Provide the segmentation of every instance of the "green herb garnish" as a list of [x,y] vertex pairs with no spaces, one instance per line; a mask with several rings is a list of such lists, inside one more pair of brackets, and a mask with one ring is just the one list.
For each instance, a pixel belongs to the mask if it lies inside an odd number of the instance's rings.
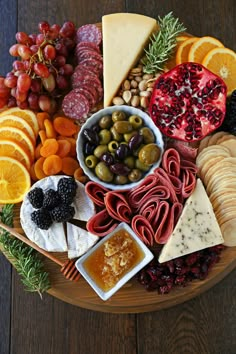
[[[43,263],[39,257],[38,253],[32,248],[25,244],[21,241],[11,236],[10,233],[0,228],[0,242],[2,245],[4,251],[9,258],[11,258],[13,264],[17,271],[21,276],[21,280],[25,287],[25,290],[31,292],[38,292],[38,293],[42,299],[42,293],[46,291],[50,288],[50,284],[49,277],[48,273],[44,271],[43,267]],[[5,224],[11,227],[13,226],[13,204],[6,204],[2,209],[0,213],[0,220]]]
[[146,56],[142,61],[144,65],[143,71],[148,74],[153,74],[160,71],[163,71],[166,61],[171,58],[177,43],[176,39],[178,35],[186,30],[183,24],[179,22],[179,19],[173,16],[172,12],[171,12],[162,18],[158,17],[158,21],[160,29],[156,35],[154,34],[151,39],[151,43],[149,45],[148,50],[145,50]]

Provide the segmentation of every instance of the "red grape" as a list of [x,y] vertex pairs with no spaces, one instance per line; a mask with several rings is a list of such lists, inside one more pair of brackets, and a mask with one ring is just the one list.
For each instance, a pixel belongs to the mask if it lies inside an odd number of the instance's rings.
[[0,108],[4,108],[5,105],[6,107],[7,102],[7,98],[1,97],[0,98]]
[[49,97],[45,95],[40,95],[39,98],[38,102],[39,106],[42,111],[49,112],[51,107],[51,102]]
[[59,71],[59,74],[63,75],[68,76],[72,75],[74,70],[72,65],[70,64],[65,64],[64,66],[60,67],[58,73]]
[[36,38],[36,42],[35,43],[40,46],[44,41],[45,40],[45,36],[42,34],[38,34]]
[[39,32],[43,33],[47,33],[50,29],[50,26],[48,22],[46,21],[41,21],[43,22],[39,22],[38,26]]
[[34,44],[36,43],[37,34],[30,34],[29,37],[31,39],[31,43]]
[[49,78],[46,78],[42,79],[43,85],[44,87],[48,92],[52,92],[55,88],[56,84],[55,79],[52,73],[47,77]]
[[37,53],[39,49],[39,45],[33,44],[34,45],[30,46],[30,49],[32,53],[33,54]]
[[29,106],[27,101],[22,101],[24,102],[18,101],[17,102],[17,106],[22,109],[27,109],[28,107]]
[[73,23],[69,21],[65,22],[60,30],[60,32],[59,32],[62,37],[72,37],[75,33],[75,27],[74,23]]
[[59,33],[61,27],[59,25],[55,24],[53,24],[50,28],[49,32],[51,40],[52,39],[56,39],[58,37]]
[[20,44],[18,47],[18,53],[20,57],[24,60],[26,60],[30,59],[30,58],[32,54],[31,50],[30,49],[30,48],[23,44]]
[[24,32],[17,32],[15,36],[18,43],[23,44],[27,44],[29,41],[29,36]]
[[34,110],[39,110],[39,105],[38,100],[39,102],[39,98],[38,94],[31,92],[30,94],[29,92],[28,99],[28,103],[30,108]]
[[17,106],[17,103],[15,98],[11,96],[9,99],[7,104],[8,108],[11,108]]
[[55,66],[56,67],[61,67],[65,65],[66,63],[66,58],[64,56],[60,55],[56,56],[56,57],[53,63]]
[[24,102],[27,98],[27,93],[29,92],[23,92],[19,91],[18,87],[16,90],[16,94],[15,96],[16,100],[20,102]]
[[30,76],[26,73],[23,73],[19,75],[17,82],[17,88],[20,92],[24,93],[29,91],[28,90],[30,89],[31,84],[31,80]]
[[15,76],[12,72],[12,75],[10,75],[6,76],[5,80],[4,81],[5,86],[9,88],[13,88],[16,87],[18,78],[19,77]]
[[11,56],[15,56],[15,57],[19,56],[18,51],[19,45],[21,44],[16,44],[12,45],[9,49],[9,52]]
[[13,65],[13,70],[15,71],[24,70],[24,63],[21,61],[17,60],[13,62],[12,67]]
[[67,88],[68,88],[69,83],[67,79],[66,80],[65,76],[59,75],[56,78],[56,80],[58,88],[63,90]]
[[49,77],[50,73],[49,70],[45,64],[41,63],[37,63],[35,64],[34,65],[34,71],[36,74],[37,75],[41,77],[41,78],[45,78]]
[[54,60],[56,56],[56,51],[54,46],[50,44],[47,44],[44,48],[43,50],[44,58],[48,60]]
[[31,80],[31,86],[30,88],[32,92],[39,93],[41,90],[42,84],[40,79],[35,79],[37,78]]

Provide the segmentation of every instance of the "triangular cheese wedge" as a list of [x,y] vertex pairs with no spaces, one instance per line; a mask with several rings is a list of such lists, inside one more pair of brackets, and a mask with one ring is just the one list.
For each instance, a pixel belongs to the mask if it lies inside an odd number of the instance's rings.
[[224,242],[221,231],[213,210],[212,205],[208,197],[204,187],[200,179],[198,179],[196,185],[195,190],[186,202],[182,213],[171,236],[163,247],[158,260],[161,263],[168,261],[172,259],[216,245]]
[[66,224],[67,235],[68,251],[68,258],[70,259],[79,257],[82,255],[86,252],[98,241],[99,237],[95,235],[92,234],[86,230],[83,229],[78,226],[68,222]]
[[104,85],[104,108],[110,105],[120,86],[127,76],[130,69],[134,66],[141,55],[149,40],[149,39],[153,32],[157,30],[157,23],[155,19],[143,15],[128,13],[118,13],[114,14],[106,15],[102,17],[103,45]]

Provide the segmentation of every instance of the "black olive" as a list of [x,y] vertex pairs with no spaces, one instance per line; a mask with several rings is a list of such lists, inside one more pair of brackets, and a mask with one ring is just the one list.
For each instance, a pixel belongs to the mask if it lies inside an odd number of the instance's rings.
[[99,144],[99,137],[97,133],[98,132],[96,132],[91,129],[86,128],[86,129],[83,130],[83,135],[85,139],[91,143],[96,144],[96,145]]
[[129,147],[131,151],[136,150],[139,148],[143,141],[143,135],[139,134],[135,134],[137,135],[132,136],[129,141],[128,144]]
[[91,143],[87,141],[84,146],[84,153],[85,155],[89,155],[93,154],[94,150],[96,147],[96,145]]
[[102,154],[100,158],[101,160],[101,161],[105,162],[106,165],[109,166],[113,164],[114,164],[114,158],[112,154],[108,152],[106,152]]
[[117,158],[120,160],[124,160],[128,155],[129,153],[129,149],[128,145],[124,144],[120,144],[120,145],[117,149],[115,153]]
[[110,166],[111,173],[112,172],[117,175],[126,176],[129,174],[130,170],[130,168],[124,164],[122,163],[116,163]]

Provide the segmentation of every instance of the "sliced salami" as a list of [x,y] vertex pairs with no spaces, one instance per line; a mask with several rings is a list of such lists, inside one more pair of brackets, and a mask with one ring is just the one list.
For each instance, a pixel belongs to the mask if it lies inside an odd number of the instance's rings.
[[98,53],[101,53],[99,46],[95,43],[91,42],[80,42],[76,45],[75,49],[76,53],[78,53],[82,50],[86,49],[87,50],[92,50]]
[[96,105],[98,101],[97,98],[97,94],[95,95],[92,93],[89,86],[84,86],[86,85],[79,87],[73,90],[77,93],[77,92],[82,94],[88,99],[89,103],[89,111],[91,111]]
[[79,120],[82,124],[86,118],[89,112],[89,102],[87,98],[82,94],[79,92],[74,91],[76,90],[71,90],[64,98],[62,104],[62,109],[65,115],[71,118],[72,118]]
[[104,202],[106,207],[107,211],[111,217],[122,222],[131,223],[132,211],[123,193],[118,191],[110,191],[105,194]]
[[88,50],[84,50],[78,53],[77,54],[76,59],[77,57],[77,62],[79,63],[83,61],[83,60],[90,59],[94,59],[101,62],[103,65],[103,60],[101,56],[101,55],[94,51]]
[[153,229],[150,223],[144,216],[140,215],[136,215],[132,218],[131,225],[131,226],[133,230],[137,235],[145,244],[149,246],[153,246],[154,234]]
[[82,26],[77,30],[76,35],[76,39],[77,43],[84,42],[92,42],[96,44],[98,46],[101,44],[102,40],[102,34],[100,30],[96,25],[92,24],[89,24]]
[[92,181],[89,181],[85,186],[85,191],[86,193],[94,203],[96,205],[103,207],[105,206],[104,201],[105,194],[109,191],[108,189],[97,183]]
[[162,166],[163,168],[167,173],[177,177],[180,175],[180,156],[177,150],[173,148],[168,148],[164,153],[162,159]]
[[100,77],[101,79],[103,72],[103,62],[99,60],[91,58],[87,59],[84,59],[80,61],[80,64],[82,64],[89,69],[95,71],[99,78]]
[[71,77],[72,86],[75,87],[76,87],[75,85],[79,82],[85,80],[93,80],[100,85],[100,82],[98,82],[99,80],[96,75],[88,70],[86,72],[78,69],[79,70],[75,70]]
[[89,219],[86,225],[87,230],[93,234],[98,236],[101,237],[105,236],[116,228],[118,224],[117,220],[115,220],[111,218],[106,209],[102,209],[102,210]]

